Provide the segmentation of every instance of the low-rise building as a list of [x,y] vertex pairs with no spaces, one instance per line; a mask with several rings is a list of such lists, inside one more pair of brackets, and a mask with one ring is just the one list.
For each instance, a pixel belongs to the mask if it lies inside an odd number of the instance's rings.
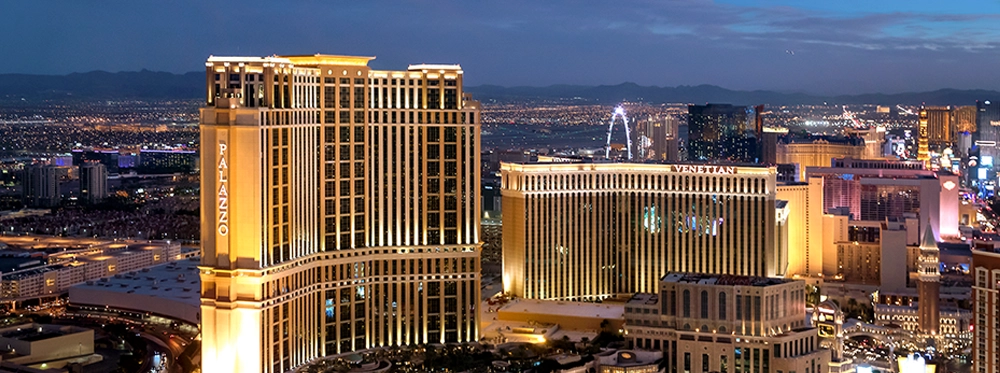
[[72,326],[33,324],[21,324],[0,329],[0,348],[3,352],[2,358],[4,362],[30,366],[46,364],[40,368],[58,368],[63,366],[70,360],[86,358],[94,353],[94,331],[90,329]]
[[705,373],[710,372],[816,372],[825,371],[831,359],[830,351],[820,347],[817,330],[807,324],[804,281],[746,276],[669,273],[659,281],[659,294],[636,294],[626,305],[624,311],[626,339],[634,348],[662,351],[667,372]]
[[[45,264],[4,273],[0,277],[0,293],[4,302],[14,302],[62,294],[72,286],[87,281],[95,280],[178,260],[186,256],[182,251],[179,243],[166,241],[95,241],[91,239],[80,239],[78,243],[72,239],[57,237],[11,237],[3,236],[0,240],[12,245],[18,244],[17,252],[30,253],[39,257]],[[24,246],[23,238],[31,238],[29,246]]]
[[517,299],[497,309],[497,320],[504,321],[558,325],[561,329],[598,331],[602,330],[617,331],[622,327],[623,319],[623,305],[619,303],[603,303],[552,301],[528,299]]
[[200,283],[198,265],[200,257],[194,257],[136,271],[118,274],[111,277],[75,285],[69,289],[69,299],[70,305],[83,311],[92,310],[99,310],[103,312],[121,312],[160,316],[193,324],[198,324],[200,320]]
[[600,354],[596,356],[600,373],[655,373],[660,372],[658,365],[662,359],[662,352],[657,351],[625,350],[618,350]]
[[[920,331],[919,325],[920,321],[918,307],[914,306],[902,305],[876,304],[874,308],[875,323],[879,325],[893,325],[898,326],[907,331],[916,333]],[[970,328],[973,316],[971,311],[952,307],[940,307],[939,312],[939,326],[937,334],[944,337],[967,339],[972,339]]]

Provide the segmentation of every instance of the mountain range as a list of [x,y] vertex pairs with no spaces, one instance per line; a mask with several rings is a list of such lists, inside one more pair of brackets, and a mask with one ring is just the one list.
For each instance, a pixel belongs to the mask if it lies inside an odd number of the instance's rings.
[[205,72],[194,72],[179,74],[143,70],[136,72],[120,72],[114,73],[99,71],[61,75],[0,74],[0,99],[15,100],[49,100],[53,101],[120,100],[128,99],[149,100],[196,99],[205,94]]
[[466,91],[472,92],[477,100],[487,100],[508,101],[530,99],[569,100],[575,99],[611,103],[626,101],[640,101],[650,103],[729,103],[743,105],[765,104],[770,105],[819,104],[842,105],[848,104],[909,105],[974,105],[977,100],[1000,100],[1000,92],[991,90],[975,90],[941,89],[933,91],[890,94],[868,94],[825,96],[802,93],[788,93],[760,90],[748,91],[732,90],[712,85],[683,86],[671,87],[643,86],[633,83],[623,83],[616,85],[584,86],[574,85],[555,85],[543,87],[505,87],[490,85],[467,87]]
[[[540,87],[505,87],[494,85],[466,86],[465,90],[481,101],[512,102],[530,100],[580,101],[598,103],[612,103],[626,101],[640,101],[650,103],[715,103],[784,105],[803,104],[869,104],[892,105],[898,104],[915,105],[972,105],[978,100],[1000,100],[1000,92],[992,90],[976,90],[942,89],[933,91],[890,94],[867,94],[830,96],[758,90],[750,91],[733,90],[711,85],[666,87],[644,86],[633,83],[623,83],[615,85],[586,86],[582,85],[555,85]],[[50,100],[54,101],[135,99],[146,100],[196,99],[203,95],[205,74],[201,72],[178,74],[144,70],[136,72],[121,72],[113,73],[98,71],[60,75],[0,74],[0,100]]]

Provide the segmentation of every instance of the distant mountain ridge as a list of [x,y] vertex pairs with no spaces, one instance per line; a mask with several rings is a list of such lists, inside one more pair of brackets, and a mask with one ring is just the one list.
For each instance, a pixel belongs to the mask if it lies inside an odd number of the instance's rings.
[[0,74],[0,98],[10,100],[28,99],[33,100],[101,100],[110,99],[114,100],[129,99],[146,100],[193,99],[201,97],[204,93],[205,76],[203,72],[194,72],[179,74],[142,70],[137,72],[120,72],[114,73],[99,71],[61,75],[11,74]]
[[[480,100],[514,101],[530,99],[570,100],[577,98],[591,102],[610,103],[625,101],[641,101],[651,103],[714,103],[786,105],[795,104],[877,104],[885,105],[906,104],[951,105],[972,105],[977,100],[1000,100],[1000,92],[992,90],[972,90],[942,89],[933,91],[890,94],[867,94],[828,96],[758,90],[752,91],[732,90],[712,85],[666,87],[642,86],[631,82],[614,85],[587,86],[579,85],[553,85],[542,87],[505,87],[494,85],[468,86],[464,88]],[[120,72],[114,73],[99,71],[61,75],[0,74],[0,99],[5,100],[118,100],[125,99],[148,100],[197,99],[204,94],[205,75],[201,71],[178,74],[144,70],[135,72]]]
[[867,94],[826,96],[801,93],[786,93],[760,90],[750,91],[732,90],[712,85],[666,87],[644,86],[633,83],[624,83],[616,85],[584,86],[572,85],[554,85],[542,87],[504,87],[493,85],[469,86],[464,89],[472,93],[477,100],[510,101],[528,99],[571,99],[575,98],[606,103],[626,101],[641,101],[651,103],[728,103],[744,105],[762,104],[777,105],[808,104],[868,104],[891,105],[902,104],[917,105],[921,104],[934,105],[974,105],[977,100],[1000,100],[1000,91],[988,90],[972,90],[942,89],[926,92],[913,92],[893,94]]

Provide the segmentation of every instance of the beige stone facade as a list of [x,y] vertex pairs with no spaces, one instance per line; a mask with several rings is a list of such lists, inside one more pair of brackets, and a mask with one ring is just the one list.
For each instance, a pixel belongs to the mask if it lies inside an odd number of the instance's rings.
[[663,351],[668,372],[706,373],[711,372],[824,372],[831,358],[830,351],[819,347],[819,338],[816,329],[806,325],[804,282],[800,281],[744,276],[712,275],[681,273],[669,273],[660,282],[657,294],[637,294],[626,304],[625,315],[626,340],[637,348]]
[[473,309],[480,297],[479,104],[462,92],[463,70],[457,65],[411,65],[406,71],[376,71],[366,66],[372,57],[318,55],[256,58],[211,56],[206,64],[206,106],[201,110],[203,371],[220,372],[284,372],[323,356],[383,346],[478,341],[478,313]]
[[673,164],[599,163],[505,164],[501,165],[504,220],[503,231],[503,271],[504,291],[517,297],[558,300],[591,300],[656,290],[660,277],[671,271],[776,276],[785,275],[787,255],[778,248],[775,196],[776,168]]

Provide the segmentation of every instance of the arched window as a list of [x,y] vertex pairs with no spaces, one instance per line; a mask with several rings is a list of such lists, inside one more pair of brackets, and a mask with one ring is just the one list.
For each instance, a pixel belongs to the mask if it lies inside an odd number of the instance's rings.
[[719,315],[719,320],[726,320],[727,307],[726,300],[726,295],[724,292],[720,292],[719,295],[718,303]]
[[709,308],[708,306],[709,300],[707,291],[703,290],[700,297],[700,306],[701,304],[700,310],[701,318],[707,319],[709,314]]
[[683,317],[691,317],[691,299],[689,290],[685,289],[682,294],[682,313]]
[[727,332],[727,328],[723,325],[721,326],[719,326],[718,331],[720,333],[725,333]]

